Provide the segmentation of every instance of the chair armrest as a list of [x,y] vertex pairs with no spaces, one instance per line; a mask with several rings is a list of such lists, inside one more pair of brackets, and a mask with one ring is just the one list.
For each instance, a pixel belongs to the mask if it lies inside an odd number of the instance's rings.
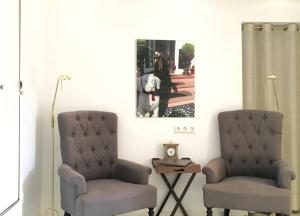
[[152,171],[150,167],[144,166],[127,160],[119,159],[116,165],[114,172],[116,177],[121,180],[132,183],[137,184],[148,184],[149,175],[150,175]]
[[289,189],[290,187],[290,181],[295,179],[296,177],[295,173],[290,169],[289,165],[286,161],[280,160],[278,160],[273,163],[271,167],[274,178],[277,182],[278,186],[282,188],[285,188]]
[[84,177],[79,173],[72,169],[69,165],[63,164],[59,167],[58,172],[59,177],[69,184],[74,187],[75,187],[76,195],[80,195],[86,193],[86,181]]
[[216,158],[208,162],[208,164],[203,167],[202,171],[206,176],[206,182],[209,183],[215,183],[219,182],[224,178],[226,177],[226,167],[225,162],[223,158]]

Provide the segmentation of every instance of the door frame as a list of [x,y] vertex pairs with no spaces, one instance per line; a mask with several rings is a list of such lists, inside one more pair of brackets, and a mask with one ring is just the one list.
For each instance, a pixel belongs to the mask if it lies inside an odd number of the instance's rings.
[[21,141],[20,137],[21,111],[20,107],[21,108],[20,104],[21,104],[20,98],[22,86],[22,83],[20,79],[21,65],[21,0],[19,0],[18,3],[18,47],[18,53],[19,51],[18,58],[18,77],[19,87],[18,106],[18,150],[18,196],[16,201],[14,202],[4,210],[5,211],[0,212],[0,216],[3,216],[11,209],[20,201],[20,145]]

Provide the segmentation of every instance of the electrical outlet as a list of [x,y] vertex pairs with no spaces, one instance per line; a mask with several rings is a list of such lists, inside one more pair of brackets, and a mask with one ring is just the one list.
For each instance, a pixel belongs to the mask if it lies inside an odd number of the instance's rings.
[[195,127],[193,126],[175,126],[174,129],[174,133],[195,133]]

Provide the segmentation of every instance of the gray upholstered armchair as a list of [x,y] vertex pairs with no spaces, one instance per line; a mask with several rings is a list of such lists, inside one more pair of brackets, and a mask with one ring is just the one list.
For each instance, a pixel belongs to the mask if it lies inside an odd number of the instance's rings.
[[61,199],[61,204],[62,208],[65,212],[65,216],[70,216],[71,214],[75,216],[109,216],[145,208],[149,208],[149,215],[154,215],[153,209],[156,205],[157,191],[155,187],[148,184],[148,178],[151,172],[151,168],[144,166],[125,160],[118,159],[117,150],[117,117],[114,113],[94,111],[77,111],[58,114],[58,123],[61,141],[62,164],[58,171],[60,177]]
[[207,215],[212,216],[212,207],[224,208],[224,215],[228,216],[231,209],[259,212],[273,212],[286,215],[290,215],[290,181],[295,179],[295,175],[290,169],[287,163],[281,159],[281,147],[282,125],[283,114],[277,112],[253,110],[239,110],[220,113],[218,118],[219,122],[219,127],[221,151],[221,157],[212,160],[203,168],[203,172],[206,176],[207,183],[203,188],[204,205],[207,207]]

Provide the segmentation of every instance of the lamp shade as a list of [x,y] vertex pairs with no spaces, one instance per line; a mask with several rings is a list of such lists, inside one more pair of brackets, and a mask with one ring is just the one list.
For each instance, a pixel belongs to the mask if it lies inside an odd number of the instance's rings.
[[280,78],[273,74],[271,75],[266,76],[266,79],[276,80]]

